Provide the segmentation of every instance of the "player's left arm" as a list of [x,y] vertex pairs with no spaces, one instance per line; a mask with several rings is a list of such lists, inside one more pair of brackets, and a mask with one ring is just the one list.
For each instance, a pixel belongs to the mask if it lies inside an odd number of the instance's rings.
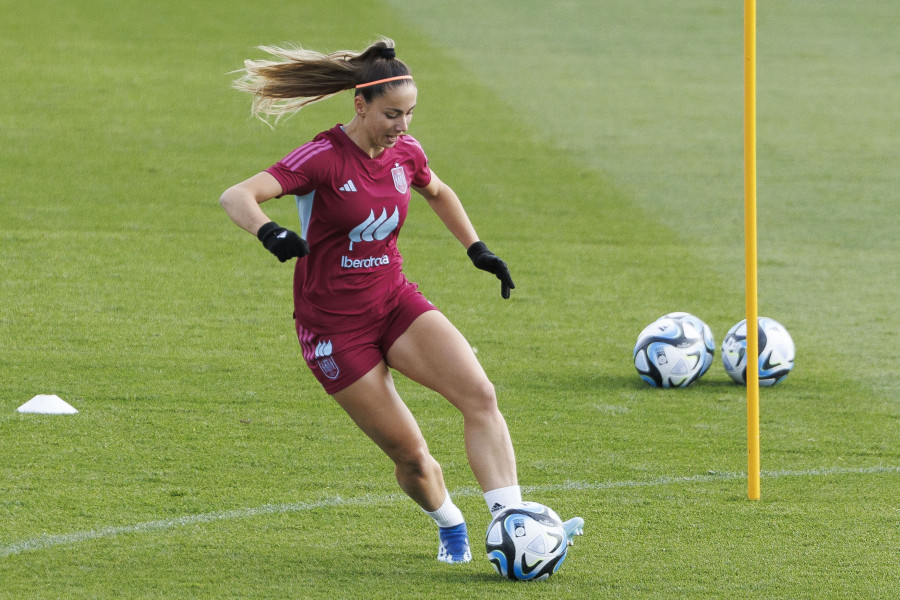
[[432,176],[429,184],[422,188],[415,188],[428,202],[430,206],[448,229],[460,242],[467,250],[467,254],[477,268],[493,273],[501,282],[501,294],[504,299],[510,298],[510,290],[515,287],[506,263],[491,252],[479,238],[456,193],[438,178],[432,170]]
[[432,171],[430,183],[422,188],[413,188],[425,198],[431,208],[451,233],[466,248],[480,240],[457,194]]

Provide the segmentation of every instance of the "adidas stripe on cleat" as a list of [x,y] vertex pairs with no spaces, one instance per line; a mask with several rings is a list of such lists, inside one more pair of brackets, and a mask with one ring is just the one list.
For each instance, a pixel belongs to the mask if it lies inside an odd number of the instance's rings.
[[472,557],[468,541],[467,530],[465,522],[456,526],[439,528],[440,544],[437,557],[438,561],[446,563],[467,563],[471,561]]
[[574,517],[562,523],[566,534],[567,541],[567,545],[571,546],[574,544],[573,537],[583,535],[584,519],[580,517]]

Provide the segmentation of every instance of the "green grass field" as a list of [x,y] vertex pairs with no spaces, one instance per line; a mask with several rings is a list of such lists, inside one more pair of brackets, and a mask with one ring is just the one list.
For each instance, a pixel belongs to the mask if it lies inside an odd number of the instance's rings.
[[[0,1],[0,515],[0,598],[785,598],[895,598],[900,585],[900,360],[898,352],[900,58],[895,2],[796,1],[759,6],[759,312],[786,324],[797,346],[796,369],[782,385],[761,391],[762,500],[747,501],[745,389],[732,385],[719,362],[690,390],[653,390],[640,381],[631,362],[632,345],[643,326],[670,310],[692,311],[711,325],[717,340],[743,315],[742,6],[713,0],[425,2],[411,0],[278,2]],[[291,320],[290,270],[232,224],[216,202],[223,189],[266,167],[319,131],[351,117],[349,93],[312,107],[272,131],[249,116],[249,98],[229,89],[232,71],[261,44],[295,42],[320,50],[358,49],[379,34],[391,36],[416,75],[420,98],[411,132],[423,143],[435,171],[460,194],[483,239],[509,263],[517,288],[505,303],[495,279],[477,270],[423,202],[414,202],[401,240],[406,272],[467,336],[495,384],[515,442],[525,495],[588,522],[558,575],[541,584],[511,584],[496,577],[480,550],[489,515],[465,459],[460,415],[442,399],[398,377],[398,388],[416,415],[471,530],[475,561],[452,567],[435,562],[436,528],[395,486],[391,464],[352,424],[303,367]],[[21,415],[15,409],[36,394],[57,394],[81,411],[73,416]],[[295,204],[287,198],[264,207],[275,221],[297,224]]]

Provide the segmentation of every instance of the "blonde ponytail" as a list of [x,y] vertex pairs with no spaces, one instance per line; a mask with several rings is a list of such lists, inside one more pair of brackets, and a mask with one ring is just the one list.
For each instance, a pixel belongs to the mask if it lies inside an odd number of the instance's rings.
[[[382,38],[361,52],[343,50],[325,54],[297,47],[260,46],[260,50],[272,56],[276,60],[246,60],[240,76],[233,84],[233,88],[254,95],[251,113],[265,121],[267,116],[274,116],[276,123],[283,117],[292,115],[306,106],[362,84],[409,74],[409,68],[401,61],[394,58],[394,41],[387,38]],[[404,83],[403,81],[391,81],[357,90],[369,102],[373,97],[383,94],[387,88]]]

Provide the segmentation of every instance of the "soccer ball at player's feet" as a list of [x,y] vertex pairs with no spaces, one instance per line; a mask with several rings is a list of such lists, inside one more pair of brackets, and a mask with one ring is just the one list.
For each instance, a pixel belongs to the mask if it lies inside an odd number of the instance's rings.
[[489,525],[485,542],[488,559],[501,576],[512,580],[523,581],[547,579],[559,569],[566,557],[571,538],[582,533],[583,520],[577,517],[568,521],[564,524],[556,513],[548,507],[534,502],[525,502],[520,505],[506,509],[496,515]]

